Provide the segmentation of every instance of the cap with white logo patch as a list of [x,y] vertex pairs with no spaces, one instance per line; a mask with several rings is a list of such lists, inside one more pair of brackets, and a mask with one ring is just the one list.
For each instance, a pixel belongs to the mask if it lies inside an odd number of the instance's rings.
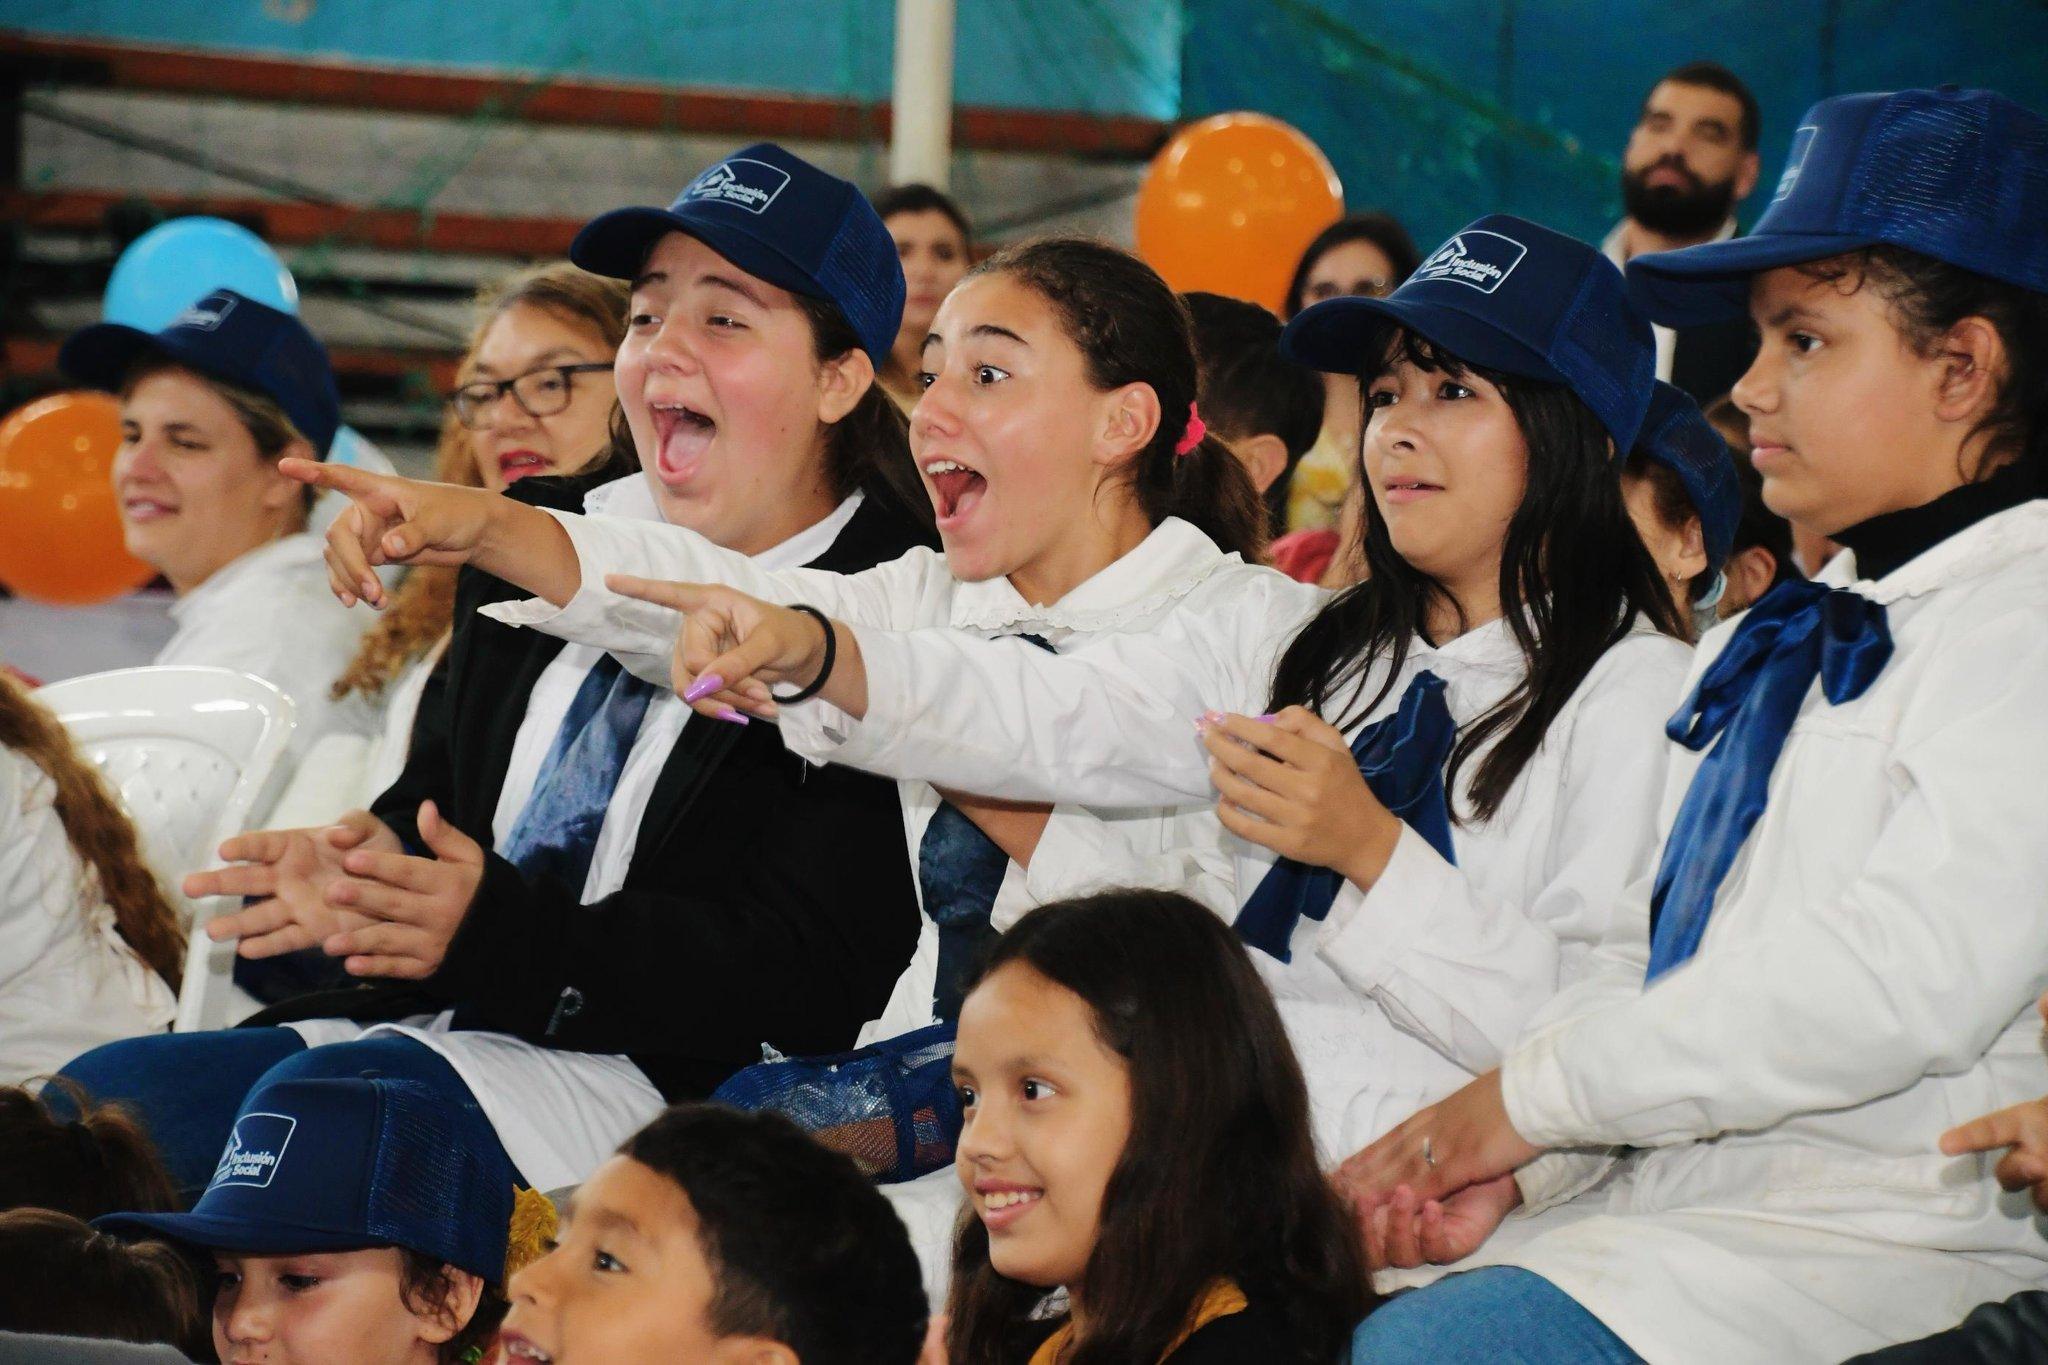
[[1686,327],[1744,316],[1752,275],[1879,245],[1897,246],[2038,293],[2048,289],[2048,119],[1991,90],[1946,87],[1845,95],[1821,101],[1809,110],[1796,131],[1771,204],[1748,236],[1634,258],[1626,270],[1631,291],[1657,322]]
[[833,304],[840,312],[878,367],[885,363],[901,322],[906,285],[894,241],[859,188],[772,143],[755,143],[705,169],[666,207],[625,207],[599,216],[580,230],[568,253],[576,265],[598,274],[630,280],[639,275],[656,240],[674,231],[695,237],[742,270],[786,290]]
[[115,1213],[94,1221],[104,1231],[162,1236],[192,1246],[256,1255],[285,1255],[391,1246],[406,1248],[497,1282],[503,1276],[514,1193],[514,1172],[496,1141],[479,1141],[463,1119],[475,1102],[439,1092],[424,1081],[365,1075],[281,1080],[257,1086],[245,1100],[206,1192],[188,1213]]
[[153,354],[204,375],[259,392],[275,401],[314,450],[315,458],[325,458],[340,424],[339,396],[327,353],[297,317],[225,288],[205,296],[154,334],[124,324],[102,323],[83,328],[68,339],[58,354],[59,369],[77,381],[116,392],[137,360]]
[[1393,293],[1385,298],[1343,297],[1318,302],[1295,316],[1282,335],[1282,350],[1297,362],[1323,371],[1355,374],[1378,363],[1399,331],[1414,333],[1469,365],[1566,386],[1585,404],[1612,436],[1616,452],[1627,452],[1641,429],[1654,381],[1655,349],[1648,321],[1628,300],[1620,272],[1593,247],[1531,222],[1508,215],[1489,215],[1473,222],[1437,247]]

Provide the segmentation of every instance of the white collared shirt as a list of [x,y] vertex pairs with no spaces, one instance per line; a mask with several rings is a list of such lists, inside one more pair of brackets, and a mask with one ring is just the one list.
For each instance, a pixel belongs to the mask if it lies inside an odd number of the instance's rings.
[[[1656,378],[1670,383],[1675,361],[1676,333],[1672,328],[1653,323],[1652,327],[1656,351]],[[1619,270],[1626,266],[1625,241],[1629,219],[1624,218],[1603,239],[1600,250]],[[1737,220],[1732,214],[1708,243],[1731,240],[1738,232]]]
[[177,630],[153,661],[160,665],[206,665],[240,670],[274,683],[294,701],[294,724],[286,761],[296,763],[319,736],[335,729],[371,733],[331,699],[330,688],[352,659],[372,615],[343,608],[329,589],[322,539],[302,531],[273,540],[234,559],[168,608]]
[[[2003,1194],[1989,1175],[1996,1154],[1944,1158],[1935,1143],[1950,1125],[2048,1092],[2036,999],[2048,980],[2048,559],[2048,500],[1989,516],[1874,582],[1856,580],[1853,552],[1838,556],[1819,577],[1885,604],[1895,652],[1861,697],[1833,706],[1812,686],[1771,772],[1767,806],[1721,886],[1698,954],[1644,990],[1649,879],[1630,890],[1632,936],[1602,950],[1593,970],[1549,1006],[1503,1063],[1503,1093],[1513,1126],[1530,1141],[1560,1149],[1636,1146],[1607,1213],[1541,1234],[1506,1258],[1546,1276],[1651,1360],[1831,1362],[1952,1326],[1966,1310],[2048,1281],[2048,1240],[2024,1192]],[[1600,1161],[1559,1150],[1518,1175],[1533,1206],[1581,1187]],[[1703,756],[1678,751],[1671,764],[1661,823],[1667,831]],[[1739,617],[1701,645],[1695,676],[1728,644]]]
[[[941,624],[986,638],[1032,633],[1063,652],[1107,634],[1148,631],[1203,584],[1247,574],[1280,581],[1299,602],[1315,601],[1316,592],[1225,554],[1191,524],[1169,517],[1141,544],[1049,606],[1032,606],[1002,577],[970,583],[953,578],[941,553],[921,549],[861,573],[846,575],[807,570],[772,571],[690,533],[597,516],[556,514],[577,549],[584,586],[559,610],[538,599],[484,608],[493,617],[611,650],[639,675],[667,683],[678,614],[604,590],[603,574],[627,569],[641,576],[722,583],[771,601],[807,603],[842,621],[902,628]],[[1121,884],[1181,889],[1226,915],[1236,906],[1229,858],[1210,800],[1126,803],[1112,810],[1056,805],[1027,870],[1011,863],[991,916],[1001,930],[1039,904]],[[917,949],[882,1014],[863,1031],[862,1042],[892,1036],[930,1023],[938,956],[937,927],[926,917]],[[942,799],[928,783],[915,778],[898,781],[908,848],[914,866],[926,827]],[[802,753],[790,719],[804,710],[785,712],[784,742]]]

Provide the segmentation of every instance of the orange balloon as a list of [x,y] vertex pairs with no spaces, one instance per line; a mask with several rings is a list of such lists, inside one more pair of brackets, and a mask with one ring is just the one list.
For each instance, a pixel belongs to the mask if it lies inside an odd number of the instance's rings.
[[120,411],[115,399],[99,392],[70,392],[46,396],[17,410],[0,423],[0,583],[20,596],[51,604],[82,605],[103,601],[137,589],[155,577],[155,570],[126,551],[110,473],[120,441]]
[[1312,141],[1282,121],[1254,113],[1229,113],[1200,120],[1177,133],[1153,160],[1138,195],[1135,230],[1138,253],[1178,291],[1201,290],[1256,301],[1278,312],[1298,259],[1312,238],[1343,214],[1342,188],[1334,169]]

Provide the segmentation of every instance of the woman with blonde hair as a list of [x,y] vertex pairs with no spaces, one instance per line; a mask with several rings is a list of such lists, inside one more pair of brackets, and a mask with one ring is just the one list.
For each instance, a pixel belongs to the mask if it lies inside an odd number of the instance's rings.
[[77,752],[60,722],[11,679],[0,673],[0,1084],[18,1084],[56,1068],[83,1050],[105,1042],[167,1028],[174,1014],[185,942],[179,916],[142,860],[133,826],[90,764]]
[[[565,261],[550,261],[522,269],[485,287],[477,296],[475,324],[448,401],[438,444],[434,477],[438,482],[500,491],[525,476],[577,474],[617,458],[612,420],[617,408],[610,366],[627,326],[627,283],[591,274]],[[356,728],[378,735],[366,759],[360,790],[342,805],[365,806],[395,780],[403,766],[419,701],[451,635],[455,602],[455,567],[419,566],[411,570],[334,685],[331,695],[377,715]]]

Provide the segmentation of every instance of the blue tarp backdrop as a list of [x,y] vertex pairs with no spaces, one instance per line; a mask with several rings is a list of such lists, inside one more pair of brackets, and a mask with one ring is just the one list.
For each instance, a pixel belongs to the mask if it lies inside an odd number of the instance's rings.
[[[1292,121],[1322,145],[1342,175],[1351,206],[1390,208],[1428,241],[1484,210],[1514,210],[1585,237],[1599,234],[1618,213],[1617,159],[1645,87],[1665,68],[1702,56],[1724,62],[1753,84],[1764,106],[1765,185],[1775,176],[1789,130],[1805,106],[1825,93],[1947,81],[1994,86],[2037,108],[2048,108],[2048,3],[2038,0],[1182,0],[959,0],[955,91],[961,103],[1176,118],[1252,108]],[[45,33],[368,61],[884,100],[889,92],[894,5],[887,0],[628,0],[487,0],[461,5],[404,0],[0,0],[0,25]]]

